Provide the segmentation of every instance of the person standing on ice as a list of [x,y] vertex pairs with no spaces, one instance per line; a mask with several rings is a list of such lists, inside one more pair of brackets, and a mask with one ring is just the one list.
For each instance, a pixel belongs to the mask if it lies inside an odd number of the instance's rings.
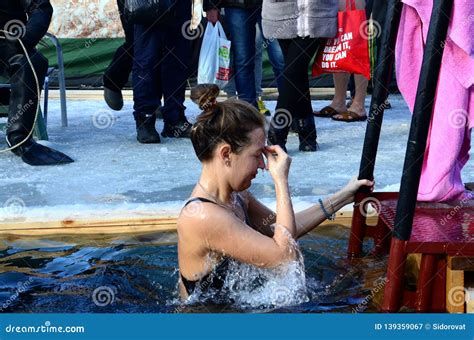
[[[461,171],[468,160],[471,141],[471,133],[474,123],[474,3],[470,0],[454,0],[453,11],[449,25],[442,60],[432,116],[422,169],[417,199],[421,201],[440,202],[455,200],[472,199],[472,194],[466,192],[461,177]],[[396,47],[396,74],[398,86],[411,111],[413,111],[417,91],[417,87],[423,59],[423,52],[427,37],[433,3],[432,1],[403,0],[404,4],[402,12]]]
[[206,13],[206,17],[208,21],[214,24],[220,19],[220,10],[224,8],[225,14],[226,28],[228,29],[234,61],[234,71],[235,89],[239,98],[253,105],[257,108],[257,95],[255,71],[256,41],[257,36],[256,25],[261,25],[261,12],[262,0],[203,0],[203,8]]
[[[12,152],[21,157],[24,162],[30,165],[54,165],[74,162],[71,158],[60,152],[35,142],[32,136],[40,93],[48,67],[48,60],[34,48],[44,36],[50,24],[53,12],[53,8],[48,0],[34,0],[14,1],[0,0],[0,74],[6,74],[11,85],[11,92],[7,94],[8,99],[8,118],[6,134],[6,140]],[[25,53],[25,49],[32,64],[31,66]]]
[[[314,229],[327,218],[331,218],[338,209],[354,201],[354,195],[361,186],[374,186],[372,181],[352,179],[343,189],[301,212],[294,214],[289,188],[288,177],[291,159],[280,146],[265,146],[265,119],[252,104],[236,99],[230,99],[223,102],[215,102],[220,90],[217,86],[203,84],[194,88],[191,93],[191,98],[203,111],[197,118],[191,132],[191,140],[196,154],[202,164],[202,171],[198,182],[180,214],[177,222],[178,240],[178,255],[180,275],[180,292],[183,297],[189,296],[197,289],[201,291],[220,290],[224,284],[229,258],[260,267],[270,268],[278,266],[294,259],[296,252],[294,239],[300,237]],[[247,191],[259,170],[269,170],[274,182],[276,194],[276,213],[270,210]]]
[[161,143],[160,137],[155,127],[156,119],[156,112],[160,105],[161,93],[164,97],[164,104],[161,109],[164,121],[164,126],[161,136],[172,138],[189,138],[190,131],[192,125],[186,120],[184,103],[187,80],[190,72],[189,67],[191,55],[191,39],[185,35],[186,27],[190,25],[192,14],[192,0],[181,0],[172,3],[171,7],[162,16],[162,20],[151,25],[139,24],[134,24],[134,52],[132,73],[133,83],[134,117],[136,122],[137,140],[141,143]]
[[[132,70],[133,62],[134,30],[134,24],[128,21],[125,15],[125,0],[116,0],[119,13],[119,16],[124,33],[125,41],[116,51],[113,58],[103,76],[104,94],[104,98],[108,106],[113,110],[120,111],[123,107],[123,99],[122,90],[128,81],[130,74]],[[160,90],[157,96],[161,98]]]
[[282,85],[279,94],[276,109],[268,133],[269,144],[278,145],[286,151],[286,143],[288,134],[292,121],[296,121],[299,140],[299,150],[305,152],[314,152],[318,149],[316,128],[312,111],[308,74],[308,66],[317,51],[319,46],[324,43],[325,38],[335,38],[337,31],[338,0],[289,0],[285,1],[263,0],[262,17],[263,34],[268,39],[278,39],[285,61],[285,66]]

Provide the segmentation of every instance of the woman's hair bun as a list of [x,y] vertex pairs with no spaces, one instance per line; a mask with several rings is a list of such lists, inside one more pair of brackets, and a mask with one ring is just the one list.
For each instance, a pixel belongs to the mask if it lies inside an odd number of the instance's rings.
[[191,89],[190,97],[192,101],[198,105],[201,110],[206,111],[211,110],[216,101],[217,97],[219,96],[220,90],[218,86],[214,84],[199,84]]

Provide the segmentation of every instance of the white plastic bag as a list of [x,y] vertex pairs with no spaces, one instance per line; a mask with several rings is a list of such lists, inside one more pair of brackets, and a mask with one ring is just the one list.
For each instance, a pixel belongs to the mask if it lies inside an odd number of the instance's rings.
[[217,22],[214,26],[212,23],[208,22],[204,35],[199,57],[198,78],[198,84],[208,83],[212,83],[217,85],[221,88],[225,86],[228,82],[230,77],[230,52],[231,42],[227,38],[220,22]]

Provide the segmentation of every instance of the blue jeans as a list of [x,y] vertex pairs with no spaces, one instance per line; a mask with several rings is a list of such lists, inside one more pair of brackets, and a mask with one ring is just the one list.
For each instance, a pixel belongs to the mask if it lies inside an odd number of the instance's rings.
[[234,60],[234,77],[236,89],[239,99],[246,101],[252,105],[257,106],[256,99],[255,76],[255,54],[256,24],[261,18],[261,8],[246,9],[230,7],[225,7],[225,17],[232,45]]
[[257,26],[256,46],[260,48],[260,53],[256,52],[255,64],[256,86],[258,96],[263,92],[261,87],[262,77],[262,53],[264,48],[266,48],[270,63],[272,67],[276,82],[277,88],[280,89],[282,84],[282,76],[285,65],[283,56],[278,40],[274,39],[272,40],[268,40],[264,38],[261,23],[261,19]]
[[166,124],[174,125],[185,119],[184,112],[185,89],[190,71],[189,67],[190,61],[191,41],[182,35],[182,27],[191,17],[191,2],[185,1],[178,1],[176,7],[176,15],[170,25],[157,25],[153,26],[135,25],[134,30],[134,39],[133,82],[134,112],[149,114],[154,113],[161,103],[161,91],[164,98],[164,104],[161,111]]

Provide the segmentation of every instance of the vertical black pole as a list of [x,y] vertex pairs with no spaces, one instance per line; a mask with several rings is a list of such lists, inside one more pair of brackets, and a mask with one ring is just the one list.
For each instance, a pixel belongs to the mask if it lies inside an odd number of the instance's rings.
[[359,173],[359,179],[373,179],[373,175],[377,150],[383,118],[383,115],[388,94],[388,89],[391,78],[394,61],[394,54],[396,41],[401,14],[401,10],[403,5],[400,0],[389,0],[387,6],[387,10],[383,27],[381,47],[377,54],[378,54],[374,77],[374,87],[370,106],[369,117],[364,142]]
[[400,197],[398,202],[395,223],[394,236],[401,240],[407,240],[410,238],[421,172],[426,144],[434,103],[442,57],[450,18],[453,4],[453,0],[434,0],[433,8],[426,45],[424,51],[422,66],[411,124],[400,189]]

